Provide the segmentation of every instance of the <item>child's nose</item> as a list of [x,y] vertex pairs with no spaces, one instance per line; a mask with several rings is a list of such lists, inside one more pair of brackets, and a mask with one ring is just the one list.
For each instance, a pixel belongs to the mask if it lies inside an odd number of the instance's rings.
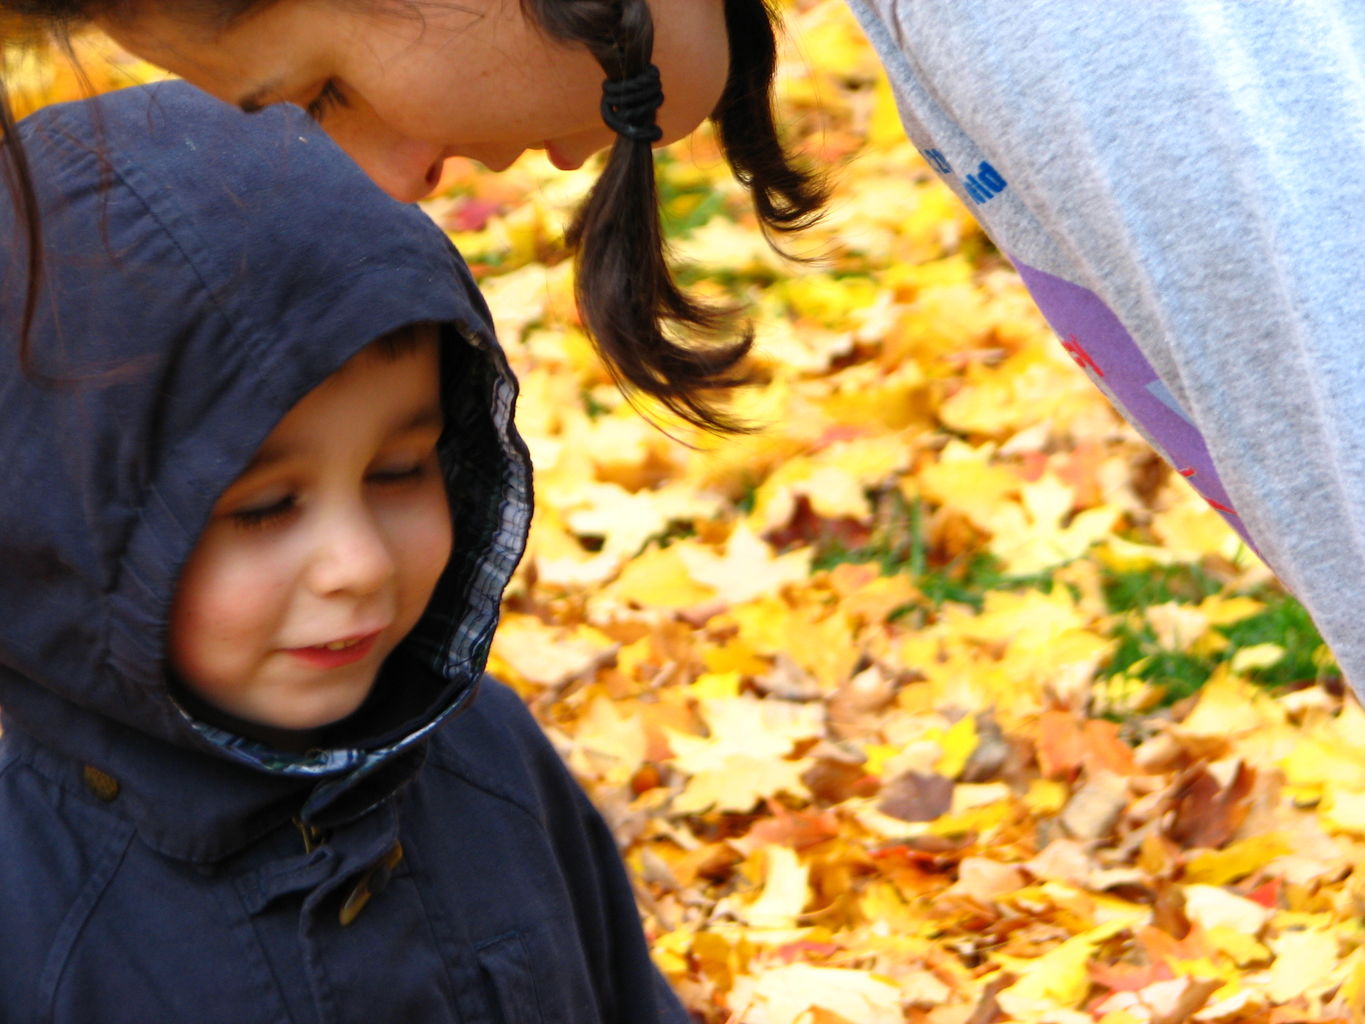
[[325,527],[314,554],[309,573],[309,584],[315,592],[322,595],[344,594],[367,595],[382,589],[395,575],[396,564],[384,534],[372,517],[362,510],[339,516]]

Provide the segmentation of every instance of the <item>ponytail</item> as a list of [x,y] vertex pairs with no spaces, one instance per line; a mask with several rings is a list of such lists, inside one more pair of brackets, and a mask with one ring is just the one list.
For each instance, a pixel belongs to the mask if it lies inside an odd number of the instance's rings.
[[[579,210],[567,236],[576,257],[578,307],[589,332],[618,384],[656,398],[669,410],[698,427],[722,434],[747,429],[717,406],[714,394],[750,382],[742,364],[752,345],[752,333],[699,348],[670,339],[665,327],[715,338],[730,324],[733,311],[696,302],[677,286],[666,258],[651,142],[643,133],[618,134],[600,178]],[[777,135],[770,95],[776,64],[775,15],[763,0],[724,0],[731,60],[726,85],[713,118],[719,127],[722,149],[737,178],[750,190],[765,233],[796,231],[816,220],[828,194],[822,179],[792,164]],[[607,77],[607,103],[612,101],[611,85],[648,74],[653,52],[653,22],[645,0],[522,0],[527,13],[552,36],[586,46]]]

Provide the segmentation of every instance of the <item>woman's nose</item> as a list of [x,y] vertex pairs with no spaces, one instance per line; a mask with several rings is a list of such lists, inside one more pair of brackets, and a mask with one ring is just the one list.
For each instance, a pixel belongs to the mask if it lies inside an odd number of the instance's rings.
[[443,151],[440,146],[406,137],[391,131],[381,122],[368,118],[336,116],[332,123],[324,122],[324,127],[342,149],[389,195],[402,202],[415,202],[430,194],[439,180]]

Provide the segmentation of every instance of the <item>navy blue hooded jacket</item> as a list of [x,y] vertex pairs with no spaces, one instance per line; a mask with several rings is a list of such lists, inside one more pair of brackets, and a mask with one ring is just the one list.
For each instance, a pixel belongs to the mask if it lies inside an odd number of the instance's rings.
[[[0,481],[0,1020],[102,1024],[343,1022],[632,1023],[687,1019],[649,961],[629,885],[610,835],[517,698],[482,675],[503,589],[521,554],[530,515],[530,467],[511,420],[516,389],[477,291],[453,247],[421,211],[386,198],[296,109],[278,106],[250,118],[177,82],[42,110],[21,126],[41,201],[46,273],[26,357],[16,344],[27,255],[13,242],[0,260]],[[220,492],[242,472],[267,434],[296,402],[375,338],[415,321],[441,322],[444,431],[439,450],[454,518],[455,550],[421,622],[388,660],[365,707],[330,732],[325,748],[295,755],[196,720],[172,696],[164,654],[173,587]],[[0,209],[0,239],[20,237],[12,209]]]

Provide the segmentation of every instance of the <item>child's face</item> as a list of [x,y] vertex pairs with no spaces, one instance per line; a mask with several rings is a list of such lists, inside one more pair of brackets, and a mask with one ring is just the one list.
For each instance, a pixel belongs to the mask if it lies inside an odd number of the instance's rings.
[[396,356],[370,345],[297,403],[271,432],[244,473],[221,495],[180,579],[171,614],[169,655],[184,685],[201,700],[241,720],[274,729],[307,730],[334,722],[355,711],[367,696],[383,661],[417,622],[448,559],[453,542],[450,513],[435,448],[442,427],[437,346],[433,330]]
[[[443,160],[456,155],[472,157],[499,171],[528,148],[545,149],[558,167],[576,167],[616,139],[600,116],[602,70],[584,47],[557,43],[526,17],[520,0],[453,0],[415,5],[393,0],[339,3],[334,0],[272,0],[225,26],[197,24],[176,5],[141,2],[121,5],[119,19],[104,19],[100,25],[125,47],[224,100],[250,107],[285,101],[313,108],[332,137],[382,188],[401,200],[418,200],[437,185]],[[723,0],[654,0],[655,62],[660,69],[666,99],[657,117],[667,143],[687,135],[716,107],[729,69]]]

